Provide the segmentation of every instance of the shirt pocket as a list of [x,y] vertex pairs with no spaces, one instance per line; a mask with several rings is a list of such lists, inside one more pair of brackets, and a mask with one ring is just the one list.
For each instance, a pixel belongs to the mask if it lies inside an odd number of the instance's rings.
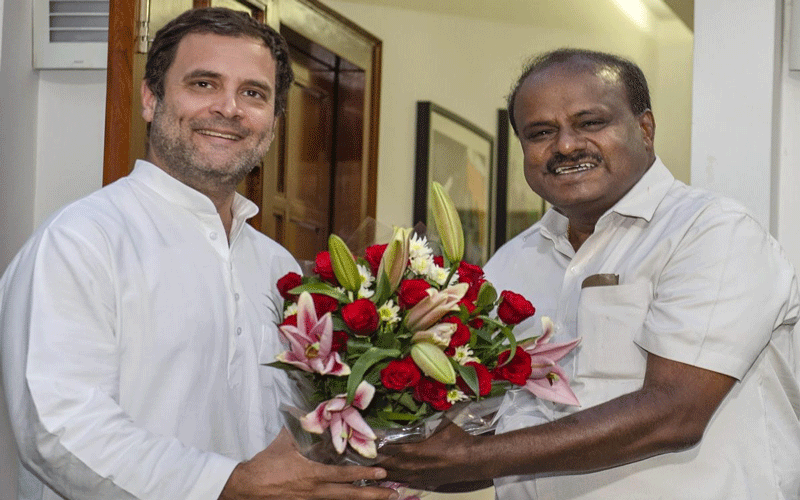
[[582,338],[580,352],[576,359],[577,363],[577,376],[584,378],[617,379],[642,379],[646,368],[646,353],[633,342],[642,329],[652,296],[651,284],[646,282],[628,284],[582,288],[578,306],[577,328],[578,334]]

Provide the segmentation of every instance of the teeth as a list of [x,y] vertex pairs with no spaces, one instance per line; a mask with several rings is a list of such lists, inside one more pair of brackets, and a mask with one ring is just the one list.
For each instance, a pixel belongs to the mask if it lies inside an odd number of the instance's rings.
[[555,169],[555,174],[566,174],[579,172],[591,169],[595,167],[595,165],[591,163],[581,163],[575,166],[569,166],[559,167]]
[[205,135],[223,138],[231,140],[238,140],[239,138],[237,135],[227,134],[210,130],[198,130],[198,133]]

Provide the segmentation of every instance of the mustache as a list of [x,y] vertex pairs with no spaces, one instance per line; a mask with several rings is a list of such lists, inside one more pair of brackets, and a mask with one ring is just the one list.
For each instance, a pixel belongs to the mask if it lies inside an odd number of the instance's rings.
[[555,169],[561,166],[576,164],[586,160],[590,160],[596,163],[600,163],[604,161],[602,155],[580,151],[567,155],[556,152],[547,162],[546,165],[547,171],[553,173]]

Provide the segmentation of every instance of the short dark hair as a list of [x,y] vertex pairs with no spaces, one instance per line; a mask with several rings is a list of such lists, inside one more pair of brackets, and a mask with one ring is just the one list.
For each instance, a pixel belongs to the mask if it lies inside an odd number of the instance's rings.
[[637,116],[652,107],[646,78],[640,68],[634,63],[624,58],[611,54],[583,49],[567,48],[563,48],[537,55],[527,63],[507,99],[508,112],[513,131],[518,134],[514,113],[514,103],[521,86],[530,75],[541,72],[553,66],[574,60],[589,63],[596,67],[610,68],[619,74],[625,88],[631,110]]
[[148,52],[144,77],[150,90],[160,101],[164,96],[164,81],[166,73],[174,60],[179,42],[188,34],[197,33],[207,33],[235,37],[248,37],[262,40],[271,51],[276,64],[275,116],[282,114],[285,110],[288,92],[294,77],[290,61],[288,45],[281,35],[268,25],[261,23],[245,13],[225,8],[203,8],[188,10],[169,22],[157,32]]

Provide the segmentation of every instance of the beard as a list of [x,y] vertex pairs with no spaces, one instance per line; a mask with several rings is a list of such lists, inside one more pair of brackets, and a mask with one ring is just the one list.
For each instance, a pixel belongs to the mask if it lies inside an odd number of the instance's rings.
[[193,119],[187,120],[188,130],[217,128],[232,131],[241,137],[240,141],[254,141],[253,147],[241,150],[224,161],[216,161],[195,148],[189,139],[181,136],[181,128],[173,113],[168,112],[167,105],[160,99],[155,108],[149,134],[149,147],[154,156],[159,159],[160,167],[184,183],[201,192],[233,190],[255,167],[259,165],[271,142],[269,128],[260,133],[245,128],[236,121],[223,118]]

